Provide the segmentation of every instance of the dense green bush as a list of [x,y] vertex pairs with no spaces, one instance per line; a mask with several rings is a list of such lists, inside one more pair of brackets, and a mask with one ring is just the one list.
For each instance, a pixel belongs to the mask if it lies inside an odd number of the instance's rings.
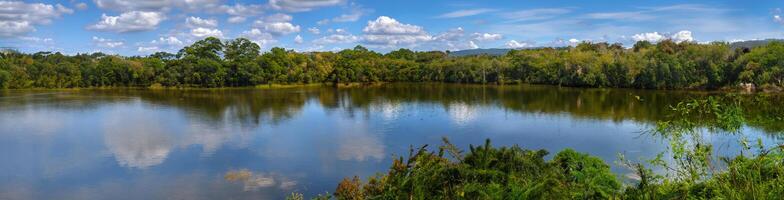
[[[517,146],[507,147],[492,147],[488,139],[483,146],[471,146],[465,155],[446,139],[437,152],[428,151],[426,145],[416,150],[412,149],[407,158],[401,157],[395,159],[388,172],[371,177],[365,182],[356,177],[340,181],[334,194],[334,199],[639,199],[643,200],[664,199],[781,199],[784,192],[784,145],[767,147],[759,139],[755,144],[744,137],[740,140],[741,148],[739,154],[731,157],[715,155],[711,143],[701,138],[705,134],[741,134],[743,125],[755,123],[756,117],[746,117],[740,106],[747,99],[732,95],[684,101],[672,106],[672,118],[661,122],[650,132],[667,140],[671,147],[646,164],[630,162],[621,156],[618,164],[633,171],[636,178],[622,179],[611,172],[608,164],[598,158],[569,149],[562,150],[549,160],[544,159],[548,153],[544,150],[527,150]],[[783,119],[766,117],[771,120],[781,123]],[[648,167],[657,167],[660,172],[656,173]],[[323,195],[318,198],[329,199],[333,196]]]

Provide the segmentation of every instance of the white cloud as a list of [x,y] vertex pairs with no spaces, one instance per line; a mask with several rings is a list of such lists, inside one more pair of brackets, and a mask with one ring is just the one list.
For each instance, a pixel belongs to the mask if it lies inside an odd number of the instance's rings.
[[166,19],[163,13],[157,12],[135,11],[123,13],[118,16],[108,16],[103,14],[100,21],[95,24],[88,26],[87,29],[91,30],[123,33],[126,32],[130,32],[147,31],[155,29],[159,23]]
[[417,43],[430,41],[434,38],[426,32],[422,27],[414,25],[401,23],[394,19],[386,16],[381,16],[373,21],[369,21],[367,25],[363,30],[365,34],[363,37],[363,42],[372,45],[377,45],[389,47],[392,47],[400,45],[409,45],[416,46]]
[[506,47],[515,49],[528,47],[532,46],[528,43],[524,42],[519,42],[515,40],[511,40],[506,43]]
[[149,53],[159,52],[160,50],[160,48],[156,46],[151,46],[147,47],[143,46],[139,46],[137,49],[138,52]]
[[774,22],[775,22],[779,23],[784,24],[784,19],[779,15],[774,15],[773,18]]
[[457,28],[451,29],[445,32],[439,34],[434,37],[435,40],[444,41],[457,41],[461,39],[465,34],[464,35],[464,30],[461,26]]
[[315,27],[310,27],[312,28],[308,28],[308,32],[312,33],[310,34],[314,34],[316,35],[320,34],[320,30],[319,29]]
[[136,47],[138,52],[150,53],[162,51],[167,50],[171,51],[175,51],[183,46],[184,42],[174,36],[170,36],[166,37],[161,37],[157,39],[145,44],[141,44]]
[[479,41],[493,41],[502,39],[504,37],[500,34],[484,33],[474,33],[473,35],[473,39]]
[[468,44],[468,48],[471,49],[476,49],[480,47],[473,41],[467,41],[469,42]]
[[219,24],[217,20],[213,19],[203,19],[199,17],[186,17],[185,27],[190,28],[190,35],[196,38],[215,37],[219,38],[223,38],[223,32],[217,28]]
[[247,38],[252,41],[263,47],[264,46],[268,44],[277,42],[273,36],[269,33],[263,31],[257,28],[253,28],[253,29],[246,31],[244,31],[241,35],[241,37],[243,37]]
[[317,22],[318,25],[325,25],[331,22],[353,22],[357,21],[364,15],[369,12],[371,12],[370,10],[364,9],[360,6],[353,4],[352,3],[351,7],[351,9],[348,13],[342,14],[338,16],[331,19],[324,19]]
[[644,11],[632,11],[628,12],[611,12],[589,13],[584,16],[589,19],[610,20],[616,20],[635,21],[639,21],[648,20],[656,18],[655,16],[651,15]]
[[691,31],[683,30],[684,31],[680,31],[670,36],[670,38],[674,41],[679,43],[682,42],[689,42],[694,41],[694,40],[692,36],[692,32]]
[[419,34],[423,34],[424,32],[423,28],[419,26],[409,24],[405,24],[401,23],[394,19],[386,16],[380,16],[374,21],[369,21],[367,25],[363,30],[365,33],[374,34],[385,34],[396,35]]
[[51,5],[52,4],[34,3],[27,3],[19,1],[0,1],[0,37],[13,37],[23,35],[27,33],[35,31],[35,25],[42,25],[51,23],[55,19],[60,17],[65,14],[72,14],[74,11],[59,4]]
[[342,4],[345,0],[269,0],[269,5],[274,9],[279,10],[283,10],[291,12],[298,12],[309,11],[316,8],[332,6]]
[[456,18],[472,16],[481,14],[489,12],[496,11],[493,9],[482,8],[480,9],[473,9],[459,10],[447,13],[437,16],[437,18]]
[[633,35],[632,38],[635,41],[641,41],[658,42],[665,39],[669,39],[675,42],[689,42],[694,40],[692,36],[692,32],[687,30],[683,30],[672,34],[666,34],[662,35],[657,32],[641,33]]
[[234,6],[222,5],[219,9],[224,12],[230,16],[227,21],[230,23],[240,23],[245,21],[248,17],[252,17],[257,16],[262,14],[264,9],[262,5],[250,4],[252,5],[238,4],[232,5]]
[[17,38],[26,41],[34,42],[39,43],[49,43],[53,42],[53,40],[52,38],[48,38],[32,37],[28,37],[25,36]]
[[632,39],[636,41],[642,41],[657,42],[663,39],[665,37],[657,32],[650,32],[648,33],[642,33],[636,34],[632,36]]
[[300,35],[298,35],[294,38],[294,42],[297,44],[301,44],[305,41],[304,40]]
[[272,23],[268,23],[263,26],[264,30],[269,33],[276,36],[285,35],[298,32],[300,31],[300,26],[298,25],[294,25],[290,23],[286,22],[276,22]]
[[471,49],[478,48],[478,46],[474,40],[473,42],[471,37],[466,37],[464,29],[461,27],[457,27],[438,34],[434,36],[432,40],[427,43],[427,45],[430,49],[439,50],[456,50]]
[[236,24],[237,23],[241,23],[247,20],[247,18],[246,17],[238,16],[232,16],[234,17],[229,17],[227,20],[227,22]]
[[170,37],[161,37],[158,39],[151,42],[153,44],[159,44],[176,46],[183,45],[184,43],[176,37],[172,36],[168,36]]
[[569,43],[574,44],[581,42],[580,41],[580,40],[573,38],[572,38],[568,40]]
[[360,20],[358,19],[364,15],[364,12],[360,10],[356,10],[346,14],[343,14],[332,19],[331,21],[336,22],[354,22]]
[[566,14],[571,12],[571,9],[561,8],[542,8],[540,9],[535,9],[523,10],[512,12],[505,13],[501,15],[501,16],[510,20],[511,21],[528,21],[549,19],[554,18],[560,15]]
[[167,12],[175,8],[179,8],[188,11],[196,11],[213,10],[219,8],[220,4],[223,0],[94,0],[95,4],[100,8],[110,10],[123,12],[136,11],[146,11]]
[[80,10],[84,10],[88,9],[88,5],[86,3],[82,2],[78,3],[75,6],[76,8]]
[[221,30],[215,29],[206,28],[202,27],[198,27],[198,28],[191,29],[191,35],[192,35],[199,38],[210,37],[212,37],[223,38],[223,34]]
[[338,44],[353,43],[358,41],[360,39],[357,36],[343,32],[344,33],[338,33],[322,37],[317,39],[312,42],[315,44],[321,45],[334,44]]
[[279,13],[275,13],[277,14],[270,15],[266,17],[261,21],[269,23],[276,22],[291,22],[293,19],[294,18],[290,15]]
[[317,24],[320,25],[325,25],[329,23],[330,21],[330,19],[325,19],[317,21]]
[[191,17],[186,18],[186,25],[191,28],[203,27],[204,28],[214,28],[218,26],[218,24],[217,20],[213,19],[203,19],[199,17],[195,17],[191,16]]
[[100,8],[105,9],[119,11],[136,11],[140,10],[147,11],[158,11],[167,10],[176,3],[174,0],[94,0],[95,4]]
[[122,47],[124,44],[125,43],[121,41],[117,41],[110,39],[109,39],[93,36],[92,39],[93,43],[97,46],[107,48],[113,48]]

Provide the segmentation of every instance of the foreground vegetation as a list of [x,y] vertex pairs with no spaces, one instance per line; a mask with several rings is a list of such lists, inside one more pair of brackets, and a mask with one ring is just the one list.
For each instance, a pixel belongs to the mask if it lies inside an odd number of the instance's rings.
[[514,50],[503,56],[490,56],[484,55],[457,57],[449,56],[449,52],[418,52],[402,49],[383,54],[377,53],[360,46],[338,52],[313,52],[301,53],[279,48],[260,54],[259,46],[245,38],[223,41],[216,38],[206,38],[182,49],[176,54],[161,52],[144,57],[123,57],[98,53],[69,56],[58,53],[42,52],[31,54],[8,52],[0,53],[0,88],[72,88],[126,86],[139,87],[230,87],[275,84],[405,82],[496,83],[527,83],[587,87],[608,87],[666,89],[678,89],[689,88],[712,89],[737,86],[742,83],[748,86],[777,90],[784,85],[784,43],[774,42],[751,49],[730,47],[727,43],[700,44],[687,42],[664,41],[654,44],[642,41],[627,49],[618,44],[598,43],[583,43],[573,47]]
[[[681,102],[672,107],[673,115],[670,120],[662,121],[650,133],[666,138],[670,145],[670,149],[644,164],[631,162],[621,157],[619,163],[635,172],[631,181],[625,182],[610,171],[610,166],[599,158],[567,149],[560,152],[550,159],[546,159],[548,152],[544,150],[528,150],[517,146],[509,147],[493,147],[488,139],[484,145],[470,147],[468,153],[463,153],[446,139],[437,151],[429,151],[426,146],[411,151],[407,158],[397,157],[386,174],[380,174],[363,182],[358,177],[343,179],[334,193],[317,197],[321,199],[550,199],[780,199],[784,192],[784,146],[767,147],[759,140],[755,143],[743,137],[739,154],[732,156],[716,155],[710,142],[703,139],[705,133],[720,133],[739,134],[742,126],[755,119],[744,118],[737,97],[716,97]],[[302,194],[291,194],[290,199],[303,199]],[[657,173],[645,166],[651,166],[664,171]]]

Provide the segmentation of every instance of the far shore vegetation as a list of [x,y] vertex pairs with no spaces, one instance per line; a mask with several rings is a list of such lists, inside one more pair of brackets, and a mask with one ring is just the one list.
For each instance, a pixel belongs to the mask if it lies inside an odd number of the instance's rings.
[[784,86],[784,43],[774,41],[754,48],[732,47],[729,43],[717,42],[706,44],[687,42],[678,43],[667,40],[656,43],[641,41],[628,48],[618,44],[584,42],[572,47],[544,48],[512,50],[505,55],[497,56],[486,55],[452,56],[449,51],[434,51],[418,52],[406,49],[395,50],[384,54],[375,52],[361,46],[336,52],[297,52],[277,47],[262,53],[258,45],[247,39],[241,38],[223,41],[216,38],[206,38],[182,49],[175,54],[160,52],[147,56],[127,57],[100,53],[69,55],[51,52],[23,53],[8,51],[0,53],[0,89],[51,88],[147,87],[156,88],[288,87],[294,85],[328,84],[335,85],[364,85],[389,82],[429,82],[491,84],[515,84],[522,83],[582,87],[658,89],[690,89],[711,90],[724,89],[741,90],[781,91]]

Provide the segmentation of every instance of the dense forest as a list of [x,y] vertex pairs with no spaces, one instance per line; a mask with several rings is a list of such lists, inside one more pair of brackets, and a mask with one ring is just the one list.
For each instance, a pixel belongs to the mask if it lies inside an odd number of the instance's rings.
[[70,88],[93,87],[233,87],[269,84],[409,82],[483,83],[500,84],[527,83],[583,87],[610,87],[660,89],[714,89],[737,86],[742,83],[760,88],[777,89],[784,85],[784,43],[774,42],[753,48],[734,48],[728,43],[716,42],[708,44],[685,42],[681,43],[665,40],[655,44],[643,41],[637,43],[630,49],[619,44],[597,43],[582,43],[573,47],[513,50],[502,56],[477,55],[469,56],[449,56],[449,52],[434,51],[422,52],[400,49],[384,54],[371,51],[361,46],[336,52],[299,52],[274,47],[268,52],[261,53],[258,45],[245,38],[222,41],[216,38],[206,38],[182,49],[175,54],[162,52],[143,57],[127,57],[98,53],[69,56],[58,53],[44,52],[29,54],[6,51],[0,55],[0,88]]

